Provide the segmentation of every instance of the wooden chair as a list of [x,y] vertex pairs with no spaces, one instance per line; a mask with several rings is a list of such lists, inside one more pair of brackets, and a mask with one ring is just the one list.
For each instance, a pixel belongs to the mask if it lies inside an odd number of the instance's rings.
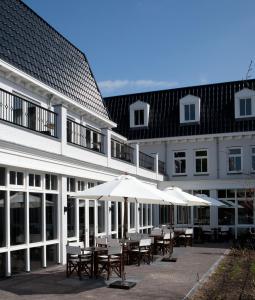
[[168,232],[170,233],[165,233],[162,240],[158,240],[156,244],[157,248],[158,251],[162,252],[163,256],[166,255],[164,254],[171,251],[171,247],[173,242],[174,236],[174,232]]
[[122,247],[119,243],[119,245],[108,246],[107,249],[108,250],[107,255],[102,255],[98,256],[98,260],[97,262],[98,266],[97,271],[98,269],[96,276],[100,276],[102,273],[106,272],[108,281],[113,271],[117,276],[122,277],[124,271],[123,256],[122,257],[123,251]]
[[193,242],[193,228],[186,228],[184,233],[180,235],[179,234],[178,240],[179,238],[179,243],[184,245],[185,247],[189,245],[190,246],[192,246]]
[[105,237],[101,238],[97,237],[96,240],[96,246],[99,247],[107,247],[108,241],[109,240]]
[[145,263],[150,264],[153,259],[151,245],[152,243],[151,238],[146,238],[148,239],[141,239],[139,242],[139,246],[134,248],[129,251],[129,254],[131,262],[137,262],[137,263],[139,267],[142,260]]
[[77,246],[73,246],[67,245],[66,248],[67,257],[66,270],[66,277],[70,277],[75,271],[81,280],[82,274],[83,274],[89,277],[92,277],[93,265],[93,257],[91,252],[89,251],[83,251],[82,253],[81,247]]
[[220,240],[223,241],[229,241],[230,234],[229,229],[227,226],[222,226],[221,228],[220,226],[219,234]]

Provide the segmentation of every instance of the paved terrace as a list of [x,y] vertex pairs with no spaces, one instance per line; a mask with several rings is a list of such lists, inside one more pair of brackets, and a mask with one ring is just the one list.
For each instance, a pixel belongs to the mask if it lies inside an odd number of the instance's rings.
[[130,266],[126,266],[127,279],[138,283],[132,290],[128,290],[111,289],[106,286],[110,283],[100,279],[95,280],[89,279],[84,279],[81,281],[75,276],[68,279],[65,276],[65,270],[63,266],[59,266],[42,270],[28,274],[23,274],[6,280],[0,281],[0,299],[8,300],[15,299],[34,299],[48,299],[52,300],[59,299],[87,299],[122,300],[136,299],[143,300],[156,299],[173,300],[183,299],[197,282],[219,259],[224,253],[228,246],[223,244],[206,244],[197,246],[184,248],[184,247],[174,249],[174,256],[178,258],[176,263],[162,262],[158,256],[152,265]]

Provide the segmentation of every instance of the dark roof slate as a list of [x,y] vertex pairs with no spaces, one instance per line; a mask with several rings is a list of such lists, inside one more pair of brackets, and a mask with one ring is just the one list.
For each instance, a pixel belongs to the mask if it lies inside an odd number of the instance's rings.
[[60,34],[45,21],[20,0],[0,0],[0,58],[58,91],[76,101],[85,107],[107,118],[108,118],[108,113],[103,103],[101,95],[85,55]]
[[[245,87],[255,90],[255,80],[248,80],[204,85],[157,91],[111,97],[104,98],[111,119],[118,124],[116,131],[131,140],[170,137],[175,137],[196,135],[224,133],[252,131],[255,130],[255,119],[236,120],[234,112],[234,94]],[[199,124],[180,124],[179,113],[179,100],[183,97],[190,94],[201,98],[201,112]],[[149,123],[148,127],[138,128],[130,128],[129,123],[129,105],[138,100],[150,103]]]

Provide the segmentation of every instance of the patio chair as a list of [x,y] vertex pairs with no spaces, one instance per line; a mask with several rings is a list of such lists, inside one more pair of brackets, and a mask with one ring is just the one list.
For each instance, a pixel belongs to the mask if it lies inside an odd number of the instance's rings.
[[179,237],[178,237],[180,245],[183,244],[185,247],[189,245],[190,246],[192,246],[193,242],[193,228],[186,228],[184,234],[179,235]]
[[170,233],[165,233],[162,240],[158,240],[156,243],[157,250],[161,251],[164,257],[165,253],[166,253],[170,251],[171,247],[171,243],[173,243],[174,233],[173,231],[172,233],[168,232]]
[[96,246],[99,247],[107,247],[108,241],[109,240],[105,237],[101,238],[97,237],[95,240],[96,242]]
[[220,226],[219,234],[220,240],[223,241],[229,241],[230,233],[229,228],[226,226],[222,226],[221,228]]
[[153,228],[151,231],[151,235],[154,236],[161,236],[162,234],[162,229],[160,228]]
[[151,238],[146,238],[148,239],[142,239],[139,241],[139,245],[131,249],[130,249],[129,253],[130,259],[132,263],[137,262],[137,263],[139,267],[142,260],[145,263],[150,264],[153,259],[151,246],[152,244]]
[[212,241],[214,237],[214,232],[215,231],[211,230],[210,226],[204,226],[202,227],[203,235],[203,239],[206,241]]
[[107,249],[108,250],[107,255],[102,255],[98,257],[97,264],[98,264],[97,271],[98,269],[96,276],[100,276],[102,273],[106,272],[108,281],[113,271],[117,276],[118,276],[122,278],[122,275],[124,271],[123,268],[124,268],[123,261],[123,250],[121,245],[120,244],[118,245],[108,246]]
[[90,251],[83,251],[82,253],[82,250],[80,246],[73,246],[67,245],[66,248],[67,257],[66,270],[66,277],[70,277],[75,271],[81,280],[82,274],[83,274],[89,277],[92,277],[93,263],[93,259],[92,252]]

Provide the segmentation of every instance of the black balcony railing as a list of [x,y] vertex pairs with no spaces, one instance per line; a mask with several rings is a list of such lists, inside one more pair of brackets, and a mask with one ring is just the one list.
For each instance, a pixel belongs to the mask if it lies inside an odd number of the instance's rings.
[[104,153],[103,142],[104,144],[104,135],[97,131],[85,126],[78,123],[69,119],[67,119],[67,142],[92,150],[97,152]]
[[158,172],[163,175],[167,174],[166,173],[165,163],[162,161],[158,160]]
[[18,96],[10,93],[0,88],[0,119],[13,124],[30,129],[31,130],[45,134],[50,136],[57,137],[57,114],[51,111]]
[[116,158],[127,162],[134,163],[134,149],[128,145],[120,142],[116,140],[112,139],[111,140],[111,156],[112,158]]
[[149,170],[155,171],[154,168],[154,164],[155,158],[142,152],[139,152],[139,166]]

